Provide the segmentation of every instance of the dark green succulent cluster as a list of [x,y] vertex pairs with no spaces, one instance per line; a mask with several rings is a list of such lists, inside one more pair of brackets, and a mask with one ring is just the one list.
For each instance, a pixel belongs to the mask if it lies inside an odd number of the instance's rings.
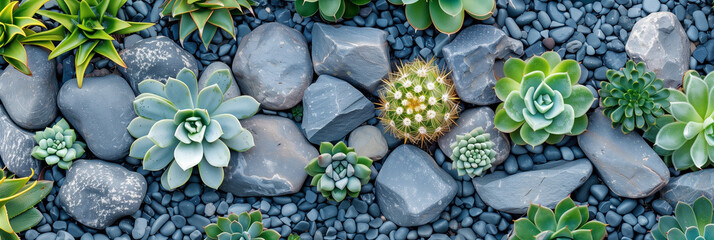
[[311,182],[311,186],[316,186],[323,196],[330,200],[339,202],[345,199],[347,195],[354,197],[358,196],[362,186],[368,183],[370,179],[372,160],[363,156],[357,156],[353,149],[346,146],[343,141],[334,145],[328,142],[323,142],[320,147],[320,156],[311,160],[305,168],[306,172],[313,177]]
[[569,196],[558,203],[553,211],[548,208],[532,204],[528,207],[527,217],[522,218],[515,221],[513,230],[509,235],[509,240],[558,240],[562,239],[585,240],[601,240],[607,235],[606,224],[598,221],[588,221],[589,215],[587,206],[577,206]]
[[485,132],[480,126],[469,133],[462,135],[457,135],[456,141],[451,144],[452,153],[451,158],[454,162],[452,168],[457,170],[458,176],[469,175],[471,178],[482,175],[484,172],[492,167],[491,163],[492,163],[497,153],[491,148],[495,145],[490,139],[490,134]]
[[264,229],[262,222],[262,214],[258,211],[253,211],[249,213],[247,211],[240,214],[231,213],[228,217],[218,217],[217,223],[207,225],[204,229],[207,237],[206,240],[210,239],[219,240],[279,240],[281,236],[279,233],[271,229]]
[[37,159],[43,160],[49,165],[57,164],[61,168],[67,170],[72,165],[72,161],[80,157],[84,154],[86,146],[83,142],[77,141],[77,137],[75,132],[63,118],[51,128],[47,128],[43,131],[37,131],[34,137],[38,145],[33,148],[31,155]]
[[235,30],[233,20],[233,15],[243,14],[244,8],[252,12],[252,1],[248,0],[166,0],[162,5],[162,16],[170,16],[175,19],[180,19],[180,23],[179,34],[181,42],[193,32],[197,29],[204,46],[207,48],[219,28],[225,31],[235,38]]
[[18,233],[27,230],[36,225],[42,220],[43,216],[41,212],[33,207],[48,195],[52,188],[53,181],[40,180],[28,183],[32,175],[34,177],[34,169],[29,177],[21,178],[10,178],[13,176],[7,176],[3,168],[0,172],[0,239],[5,240],[20,240]]
[[703,196],[695,200],[691,206],[683,202],[678,202],[675,208],[675,216],[664,216],[660,217],[658,222],[651,231],[652,237],[656,240],[710,240],[714,239],[714,223],[712,222],[713,208],[711,201],[707,198]]
[[296,10],[302,17],[310,17],[319,11],[320,16],[326,21],[335,22],[343,18],[348,19],[356,16],[359,12],[359,7],[367,4],[372,0],[295,0],[295,6]]
[[405,5],[405,14],[408,21],[412,27],[418,30],[422,30],[427,28],[433,24],[438,31],[448,34],[455,33],[461,29],[466,14],[478,20],[483,20],[489,18],[494,12],[496,8],[496,4],[494,0],[389,0],[390,3],[398,5]]

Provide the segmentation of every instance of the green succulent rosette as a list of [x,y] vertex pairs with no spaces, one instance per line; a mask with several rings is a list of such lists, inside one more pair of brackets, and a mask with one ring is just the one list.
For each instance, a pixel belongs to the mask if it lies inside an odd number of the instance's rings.
[[251,5],[254,3],[250,0],[165,0],[162,5],[161,16],[170,16],[175,19],[179,19],[179,34],[181,42],[193,32],[197,30],[205,48],[207,48],[219,28],[224,30],[234,38],[236,37],[233,16],[239,14],[243,14],[245,9],[253,11]]
[[490,134],[484,132],[483,128],[479,127],[466,134],[456,136],[456,141],[451,144],[450,146],[452,150],[451,158],[453,161],[452,168],[458,171],[457,172],[458,176],[468,175],[472,178],[477,176],[481,176],[487,170],[492,167],[491,163],[495,160],[496,152],[492,149],[494,144],[490,139]]
[[664,216],[660,217],[657,224],[652,228],[651,233],[652,237],[656,240],[707,240],[714,239],[714,224],[712,221],[712,215],[713,209],[711,201],[704,196],[701,196],[691,205],[682,202],[678,202],[675,208],[675,216]]
[[554,211],[548,208],[542,206],[531,204],[528,209],[526,217],[516,220],[513,229],[508,238],[510,240],[551,240],[562,239],[585,240],[603,240],[607,234],[606,224],[598,221],[588,221],[589,217],[589,212],[587,206],[577,206],[572,199],[569,197],[560,201],[556,206]]
[[32,148],[31,156],[39,160],[43,160],[49,165],[53,165],[57,164],[61,168],[66,170],[70,168],[74,160],[82,156],[85,152],[86,144],[80,141],[77,141],[77,137],[73,128],[72,130],[66,120],[63,118],[51,128],[47,128],[43,131],[37,131],[34,137],[35,140],[38,145]]
[[205,232],[207,237],[206,240],[210,239],[217,240],[279,240],[281,236],[277,231],[270,229],[264,229],[262,222],[262,214],[258,211],[251,211],[250,213],[246,212],[239,214],[232,213],[226,217],[218,217],[217,223],[210,224],[204,227]]
[[359,156],[355,153],[353,148],[347,147],[344,142],[340,142],[335,145],[328,142],[322,142],[320,146],[320,156],[311,160],[305,168],[305,171],[312,177],[311,186],[316,186],[323,196],[329,200],[340,202],[345,199],[347,195],[354,197],[358,196],[362,186],[368,183],[370,179],[372,160],[363,156]]
[[30,176],[22,178],[13,178],[5,173],[3,168],[0,172],[0,239],[5,240],[21,240],[17,233],[27,230],[36,225],[44,218],[40,211],[33,207],[47,196],[52,189],[53,181],[39,180],[29,183],[30,178],[34,175],[34,169]]
[[322,19],[331,22],[336,22],[343,18],[346,19],[352,18],[359,13],[360,6],[368,4],[371,0],[295,0],[295,6],[297,13],[304,17],[308,17],[312,16],[318,12]]
[[478,20],[483,20],[489,18],[494,12],[496,8],[495,0],[389,0],[390,3],[398,5],[405,5],[405,14],[408,21],[413,28],[417,30],[422,30],[427,28],[433,24],[436,29],[443,33],[449,34],[458,32],[461,28],[466,14]]

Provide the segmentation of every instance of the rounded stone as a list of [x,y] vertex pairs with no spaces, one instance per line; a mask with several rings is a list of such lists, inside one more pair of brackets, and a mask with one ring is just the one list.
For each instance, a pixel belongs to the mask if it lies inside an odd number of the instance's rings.
[[381,160],[387,153],[389,149],[386,140],[378,128],[370,125],[365,125],[357,128],[350,133],[348,146],[353,147],[358,155],[367,157],[373,160]]

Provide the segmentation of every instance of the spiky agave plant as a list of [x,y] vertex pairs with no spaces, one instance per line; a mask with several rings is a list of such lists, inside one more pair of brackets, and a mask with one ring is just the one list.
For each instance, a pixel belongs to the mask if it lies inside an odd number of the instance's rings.
[[310,17],[319,11],[319,14],[325,21],[336,22],[342,18],[348,19],[357,15],[361,6],[368,4],[372,0],[295,0],[295,6],[296,10],[302,17]]
[[11,178],[2,169],[0,172],[0,239],[5,240],[20,240],[18,233],[29,229],[37,224],[42,220],[43,216],[41,212],[33,207],[48,195],[52,188],[53,181],[40,180],[28,183],[30,179],[34,174],[34,169],[29,177],[21,178]]
[[489,18],[495,10],[496,6],[495,0],[389,0],[390,3],[398,5],[405,5],[405,14],[410,25],[419,31],[427,28],[433,24],[438,31],[448,34],[454,33],[460,30],[463,24],[466,13],[475,19],[482,20]]
[[251,0],[165,0],[161,7],[163,8],[161,12],[162,16],[171,16],[172,18],[180,20],[179,34],[181,42],[193,32],[197,29],[205,48],[207,48],[219,28],[225,31],[235,38],[235,33],[233,19],[233,15],[239,14],[243,14],[244,8],[251,12],[253,11],[251,5],[253,4]]

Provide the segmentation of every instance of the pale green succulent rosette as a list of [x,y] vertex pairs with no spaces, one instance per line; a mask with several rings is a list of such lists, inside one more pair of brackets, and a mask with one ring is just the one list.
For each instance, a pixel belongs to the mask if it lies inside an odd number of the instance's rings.
[[38,145],[32,148],[31,156],[39,160],[43,160],[49,165],[53,165],[57,164],[62,169],[68,170],[72,164],[72,161],[82,156],[85,152],[86,144],[77,140],[76,132],[72,129],[63,117],[60,121],[51,128],[47,128],[43,131],[37,131],[34,137],[35,140]]
[[312,177],[311,186],[316,186],[323,196],[329,200],[340,202],[348,196],[354,197],[358,196],[362,186],[368,183],[370,179],[372,160],[366,157],[357,155],[353,148],[347,147],[344,142],[340,142],[335,145],[328,142],[322,142],[320,146],[320,156],[311,160],[305,168],[306,172]]
[[263,219],[260,211],[251,211],[250,213],[246,212],[239,214],[232,213],[226,217],[218,217],[217,223],[208,224],[204,229],[207,237],[206,240],[212,239],[215,240],[279,240],[281,236],[277,231],[270,229],[264,229],[262,222]]
[[714,239],[714,223],[712,223],[713,207],[711,202],[707,197],[703,196],[695,200],[692,206],[683,202],[678,202],[675,208],[675,216],[664,216],[660,217],[657,224],[651,230],[652,237],[656,240],[707,240]]
[[589,214],[587,206],[577,206],[572,199],[569,197],[560,201],[556,206],[554,211],[548,208],[530,203],[526,217],[515,220],[513,229],[508,238],[510,240],[557,240],[562,239],[585,240],[603,240],[607,234],[606,224],[595,220],[589,221]]
[[496,152],[492,149],[494,144],[490,139],[490,134],[484,132],[483,128],[479,127],[468,133],[463,135],[457,135],[456,140],[450,146],[452,150],[451,158],[453,161],[452,169],[458,170],[457,171],[458,176],[468,175],[472,178],[477,176],[481,176],[487,170],[492,167],[491,163],[495,160]]

